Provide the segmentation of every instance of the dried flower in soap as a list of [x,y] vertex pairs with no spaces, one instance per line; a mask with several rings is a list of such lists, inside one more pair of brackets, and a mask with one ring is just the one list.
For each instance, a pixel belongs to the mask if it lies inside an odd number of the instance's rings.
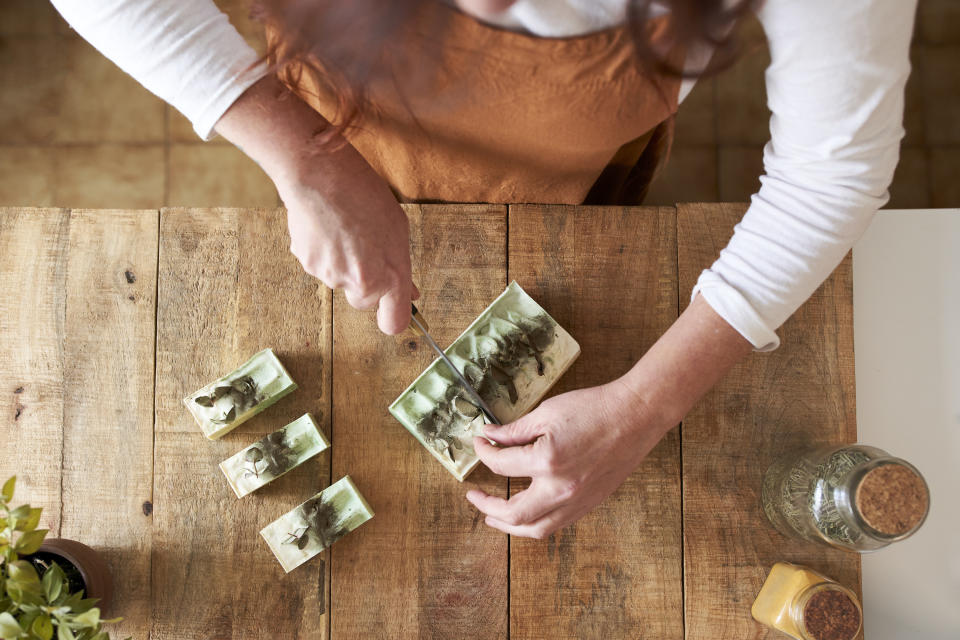
[[332,504],[323,501],[319,496],[304,503],[302,513],[310,528],[317,537],[324,548],[328,547],[349,531],[340,526],[340,514]]
[[261,450],[255,446],[253,446],[248,450],[244,456],[245,461],[248,463],[247,468],[244,474],[244,477],[248,477],[252,475],[259,478],[259,470],[257,465],[263,458],[263,454]]
[[284,432],[274,432],[263,439],[262,444],[264,451],[266,468],[266,472],[274,476],[280,475],[289,469],[294,463],[297,457],[296,443],[287,443]]
[[305,548],[309,541],[309,536],[308,534],[309,526],[304,526],[297,529],[295,533],[288,532],[287,537],[282,544],[296,544],[299,550],[301,550]]
[[243,376],[232,381],[220,384],[215,387],[210,395],[201,395],[194,398],[194,402],[199,406],[207,408],[219,407],[223,408],[223,414],[218,418],[214,418],[209,421],[215,424],[226,424],[235,420],[238,413],[242,413],[257,405],[262,400],[257,394],[257,385],[251,376]]
[[[537,376],[545,375],[545,366],[542,354],[556,339],[555,325],[547,315],[541,315],[536,317],[510,320],[502,317],[497,317],[477,328],[475,336],[477,347],[474,355],[464,364],[463,375],[487,403],[505,395],[511,404],[516,404],[520,398],[515,379],[523,368],[534,363]],[[433,409],[418,418],[415,428],[427,446],[456,463],[455,451],[464,449],[465,442],[470,443],[469,424],[480,415],[480,409],[468,397],[458,382],[451,380],[443,394],[443,399],[435,402]]]
[[283,544],[296,544],[299,549],[303,550],[309,543],[312,534],[323,548],[327,548],[349,531],[340,525],[340,515],[333,505],[323,501],[319,495],[301,505],[299,515],[304,523],[293,532],[288,532]]
[[270,479],[281,475],[292,467],[296,462],[298,454],[295,443],[289,444],[285,439],[285,435],[281,430],[270,434],[247,450],[244,457],[247,464],[244,477],[254,476],[258,478],[263,475]]

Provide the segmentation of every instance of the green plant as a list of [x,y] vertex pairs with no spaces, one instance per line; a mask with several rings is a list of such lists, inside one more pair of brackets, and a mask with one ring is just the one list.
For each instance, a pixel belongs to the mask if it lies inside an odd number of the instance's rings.
[[50,640],[55,637],[59,640],[110,640],[109,634],[101,629],[102,624],[120,620],[101,620],[96,598],[84,598],[83,589],[71,593],[66,573],[56,562],[35,562],[42,570],[39,574],[35,563],[21,557],[37,553],[48,531],[44,529],[37,529],[43,509],[23,505],[11,509],[9,504],[13,497],[16,480],[15,476],[7,480],[0,491],[0,639]]

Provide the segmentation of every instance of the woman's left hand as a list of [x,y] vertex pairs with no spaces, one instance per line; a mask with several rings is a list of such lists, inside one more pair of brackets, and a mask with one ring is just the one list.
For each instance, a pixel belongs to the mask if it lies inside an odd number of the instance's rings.
[[476,452],[485,465],[497,474],[514,477],[532,477],[531,485],[508,500],[476,490],[468,491],[466,498],[486,515],[486,524],[512,535],[542,539],[583,516],[619,487],[662,437],[675,424],[666,424],[621,378],[605,385],[573,391],[548,399],[532,412],[512,423],[504,426],[487,425],[483,433],[501,446],[497,448],[481,437],[473,439]]

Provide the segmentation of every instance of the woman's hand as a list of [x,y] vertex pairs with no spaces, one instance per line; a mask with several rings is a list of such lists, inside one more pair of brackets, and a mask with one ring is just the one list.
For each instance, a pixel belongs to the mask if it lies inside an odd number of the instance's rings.
[[217,122],[216,130],[257,162],[274,182],[287,209],[292,252],[300,261],[306,271],[333,289],[343,288],[348,302],[358,309],[378,308],[377,318],[380,329],[389,334],[401,333],[410,323],[410,301],[420,296],[411,279],[408,220],[387,185],[358,152],[344,140],[336,138],[322,148],[317,136],[329,130],[330,124],[319,114],[290,92],[274,76],[267,76],[248,89]]
[[410,319],[410,301],[420,296],[411,279],[408,220],[387,186],[353,147],[346,145],[335,151],[306,159],[295,177],[276,183],[287,212],[292,251],[308,273],[318,278],[332,289],[343,288],[348,303],[359,309],[378,308],[378,326],[387,334],[398,334],[408,327]]
[[497,474],[533,478],[529,488],[506,500],[472,489],[466,498],[485,514],[489,525],[513,535],[543,538],[580,518],[620,486],[655,445],[730,368],[751,351],[751,345],[698,295],[680,317],[627,374],[606,385],[569,392],[544,401],[538,408],[513,423],[500,427],[488,426],[484,432],[501,447],[492,446],[482,438],[474,438],[475,449],[483,462]]
[[542,539],[583,516],[620,486],[673,424],[655,415],[622,380],[618,379],[606,385],[573,391],[546,400],[535,410],[511,424],[500,427],[488,425],[483,432],[502,447],[493,446],[483,438],[474,438],[474,445],[478,456],[491,470],[500,475],[532,477],[530,486],[507,500],[474,490],[467,493],[467,499],[486,515],[486,523],[509,534]]

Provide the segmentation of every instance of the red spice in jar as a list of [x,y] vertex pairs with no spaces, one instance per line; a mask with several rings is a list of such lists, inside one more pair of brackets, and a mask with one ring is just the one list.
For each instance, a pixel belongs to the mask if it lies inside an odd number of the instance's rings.
[[857,606],[846,593],[835,589],[824,589],[812,595],[806,603],[803,610],[803,625],[808,635],[815,640],[852,640],[860,630],[861,622],[861,614]]

